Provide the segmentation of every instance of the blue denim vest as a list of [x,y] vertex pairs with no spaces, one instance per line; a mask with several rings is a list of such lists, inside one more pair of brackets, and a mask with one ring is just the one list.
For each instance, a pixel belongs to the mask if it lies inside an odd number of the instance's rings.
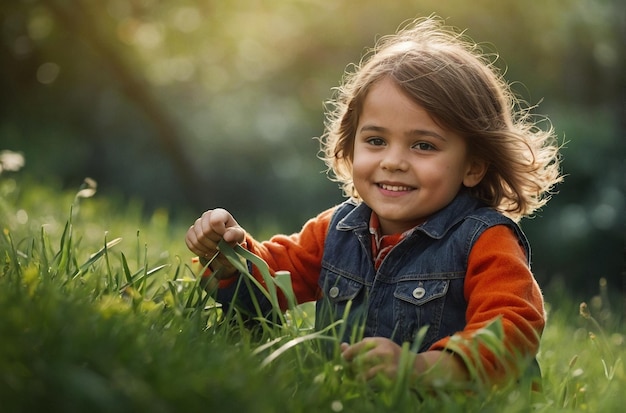
[[316,328],[321,329],[344,317],[345,325],[336,327],[335,332],[343,333],[342,341],[351,342],[362,337],[375,336],[387,337],[399,344],[406,342],[413,344],[420,327],[428,326],[427,332],[417,351],[424,351],[438,340],[463,329],[466,323],[465,314],[467,304],[464,298],[464,280],[469,254],[478,237],[488,228],[497,225],[507,225],[513,229],[525,251],[530,263],[530,249],[527,239],[516,223],[491,208],[485,206],[462,190],[452,203],[415,228],[388,253],[378,270],[374,269],[369,228],[371,210],[366,204],[347,201],[339,206],[332,218],[326,239],[319,283],[323,296],[316,304]]

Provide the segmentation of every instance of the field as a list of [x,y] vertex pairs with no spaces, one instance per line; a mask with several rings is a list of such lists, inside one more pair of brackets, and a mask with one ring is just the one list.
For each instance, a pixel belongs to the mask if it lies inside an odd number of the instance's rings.
[[178,222],[162,209],[142,218],[142,203],[99,198],[88,185],[70,192],[0,174],[0,312],[0,412],[62,411],[67,412],[170,412],[211,411],[258,412],[368,412],[395,411],[472,412],[571,411],[606,412],[621,411],[626,400],[626,340],[623,299],[599,278],[597,291],[590,291],[582,303],[571,298],[564,285],[545,286],[549,322],[543,336],[539,360],[543,373],[543,391],[531,393],[516,385],[488,392],[412,391],[401,381],[375,387],[353,379],[339,358],[324,358],[319,351],[324,342],[311,328],[311,306],[302,306],[287,314],[282,325],[267,324],[254,330],[246,329],[236,317],[228,318],[201,288],[196,268],[182,241],[189,222]]

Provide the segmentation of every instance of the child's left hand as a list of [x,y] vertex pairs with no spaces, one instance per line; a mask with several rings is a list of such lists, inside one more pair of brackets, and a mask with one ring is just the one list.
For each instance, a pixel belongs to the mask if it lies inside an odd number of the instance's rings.
[[390,379],[393,380],[397,377],[398,367],[402,350],[400,346],[389,339],[381,337],[368,337],[352,345],[345,343],[341,344],[342,357],[349,363],[359,378],[369,381],[379,374],[383,374]]
[[[403,348],[389,339],[381,337],[368,337],[359,342],[352,345],[341,343],[341,355],[349,364],[352,371],[356,373],[357,377],[369,381],[381,374],[392,381],[397,380]],[[421,353],[417,353],[411,360],[411,366],[404,366],[412,369],[412,380],[417,380],[424,385],[431,385],[449,382],[467,383],[470,378],[469,372],[462,359],[457,355],[451,352],[438,350],[431,350]]]

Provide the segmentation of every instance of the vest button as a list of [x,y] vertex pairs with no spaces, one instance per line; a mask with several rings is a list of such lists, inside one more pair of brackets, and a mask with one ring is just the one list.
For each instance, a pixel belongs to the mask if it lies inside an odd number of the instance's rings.
[[336,298],[339,294],[339,288],[335,286],[334,286],[330,288],[329,292],[329,296],[332,298]]
[[414,289],[412,293],[413,297],[417,299],[421,299],[426,293],[425,289],[422,287],[418,287]]

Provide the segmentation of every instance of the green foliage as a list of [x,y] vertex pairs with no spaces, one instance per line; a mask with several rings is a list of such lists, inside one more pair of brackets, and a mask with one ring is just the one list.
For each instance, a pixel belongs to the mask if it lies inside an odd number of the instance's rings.
[[[296,412],[313,411],[361,411],[506,412],[529,411],[614,411],[622,406],[626,381],[624,321],[605,284],[581,311],[567,296],[552,295],[550,315],[539,358],[544,374],[544,392],[532,394],[519,385],[491,391],[476,390],[472,393],[450,389],[411,389],[406,370],[396,382],[381,381],[374,387],[354,378],[339,357],[325,358],[323,347],[339,345],[333,338],[311,330],[311,306],[293,306],[287,314],[278,313],[281,323],[263,319],[259,328],[247,329],[236,313],[226,315],[204,290],[197,269],[183,250],[184,224],[168,223],[161,212],[145,222],[133,210],[98,223],[112,206],[107,199],[86,199],[1,176],[0,221],[3,227],[0,242],[0,400],[3,412],[50,411],[135,412],[214,411]],[[277,280],[266,279],[269,299],[277,306],[276,291],[291,292],[287,276]],[[501,329],[496,322],[481,332],[482,343],[496,349]],[[244,256],[262,269],[264,264],[243,250],[222,248],[235,264]],[[150,227],[148,242],[134,228]],[[412,352],[405,346],[403,356],[408,366]]]

